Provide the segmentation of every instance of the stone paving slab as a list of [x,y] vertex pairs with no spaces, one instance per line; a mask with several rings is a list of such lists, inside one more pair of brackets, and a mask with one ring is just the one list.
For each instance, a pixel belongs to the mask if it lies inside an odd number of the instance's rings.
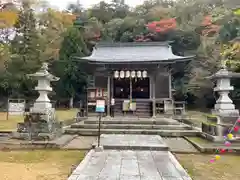
[[68,180],[191,180],[187,173],[178,162],[171,152],[165,151],[142,151],[120,150],[105,150],[101,152],[95,152],[95,150],[91,150],[80,164],[74,171]]
[[[121,134],[102,134],[100,140],[100,145],[104,147],[104,149],[108,149],[125,150],[157,150],[155,151],[162,150],[167,150],[169,149],[167,145],[166,145],[161,137],[157,135],[141,135]],[[93,145],[94,148],[97,144],[97,142],[96,141]]]
[[86,136],[78,136],[62,148],[64,149],[79,150],[90,150],[92,148],[92,144],[96,141],[96,137]]
[[185,139],[180,137],[174,137],[168,138],[164,137],[163,139],[164,141],[168,146],[171,152],[186,153],[198,153],[199,151],[190,143]]

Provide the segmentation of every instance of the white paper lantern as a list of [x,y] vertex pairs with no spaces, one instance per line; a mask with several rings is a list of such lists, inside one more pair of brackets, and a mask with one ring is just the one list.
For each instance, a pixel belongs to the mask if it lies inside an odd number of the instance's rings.
[[115,71],[114,74],[114,78],[119,78],[119,71]]
[[137,71],[137,77],[140,78],[142,77],[142,75],[141,71]]
[[131,71],[131,76],[133,79],[136,75],[136,72],[135,71]]
[[120,71],[120,78],[124,78],[125,74],[124,71]]
[[130,77],[130,71],[126,71],[125,77],[128,78]]
[[143,71],[142,73],[142,77],[145,78],[147,77],[147,71]]

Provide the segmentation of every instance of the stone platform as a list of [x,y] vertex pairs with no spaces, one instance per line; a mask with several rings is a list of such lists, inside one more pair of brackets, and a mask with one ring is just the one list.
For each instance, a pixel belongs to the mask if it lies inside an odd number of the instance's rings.
[[[102,118],[101,123],[101,134],[136,134],[157,135],[170,137],[191,136],[195,136],[200,132],[192,128],[191,126],[180,123],[176,120],[169,118],[148,118],[126,117],[115,117],[113,118]],[[66,128],[64,134],[76,134],[82,136],[98,136],[98,117],[91,117],[82,122],[71,125],[70,128]]]
[[79,166],[75,169],[73,173],[67,180],[191,180],[187,173],[178,162],[174,156],[170,152],[166,151],[147,151],[115,150],[105,150],[101,152],[95,152],[95,150],[91,150]]
[[[128,134],[123,135],[117,134],[119,135],[102,134],[100,140],[100,146],[103,146],[104,149],[126,150],[158,150],[156,151],[163,150],[167,150],[169,149],[167,145],[166,145],[161,137],[157,135],[126,135]],[[94,148],[97,144],[97,142],[93,144],[93,146]]]

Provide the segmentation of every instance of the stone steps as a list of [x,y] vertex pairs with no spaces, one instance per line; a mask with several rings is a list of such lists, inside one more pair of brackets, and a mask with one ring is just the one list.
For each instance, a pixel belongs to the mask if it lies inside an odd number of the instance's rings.
[[[196,130],[168,130],[150,129],[101,129],[101,134],[141,134],[154,135],[158,135],[172,137],[191,136],[195,136],[200,132]],[[98,129],[92,129],[74,128],[67,128],[69,129],[65,129],[65,134],[75,134],[88,136],[97,136],[98,134]]]
[[[146,112],[136,112],[136,113],[132,115],[134,118],[135,117],[147,118],[151,118],[152,117],[152,113]],[[114,112],[114,116],[125,116],[124,113],[120,112]],[[130,114],[126,114],[128,115],[126,116],[131,116]]]
[[[140,117],[140,119],[136,119],[135,117],[131,119],[131,117],[125,117],[127,118],[117,120],[119,119],[112,120],[112,119],[107,120],[103,120],[102,119],[101,124],[131,124],[148,125],[179,125],[181,124],[177,121],[171,120],[173,121],[169,120],[153,120],[149,118],[149,119],[142,120]],[[85,119],[84,124],[98,124],[98,120],[86,120]],[[126,119],[128,120],[123,120]]]
[[[147,129],[164,130],[173,130],[171,129],[178,130],[191,130],[191,127],[190,127],[186,125],[161,125],[143,124],[131,124],[127,123],[129,124],[101,124],[101,129],[144,129],[149,130]],[[100,126],[97,124],[87,124],[77,123],[79,124],[75,124],[71,125],[71,128],[82,129],[96,129]]]

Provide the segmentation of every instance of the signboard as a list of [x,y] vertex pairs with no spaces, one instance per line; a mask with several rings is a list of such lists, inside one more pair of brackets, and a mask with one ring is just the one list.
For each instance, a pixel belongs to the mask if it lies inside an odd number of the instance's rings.
[[9,114],[12,115],[20,115],[24,114],[25,110],[25,102],[21,102],[17,103],[9,102],[8,109]]
[[102,111],[102,113],[105,112],[105,100],[97,100],[96,103],[96,112],[97,112],[101,113]]

